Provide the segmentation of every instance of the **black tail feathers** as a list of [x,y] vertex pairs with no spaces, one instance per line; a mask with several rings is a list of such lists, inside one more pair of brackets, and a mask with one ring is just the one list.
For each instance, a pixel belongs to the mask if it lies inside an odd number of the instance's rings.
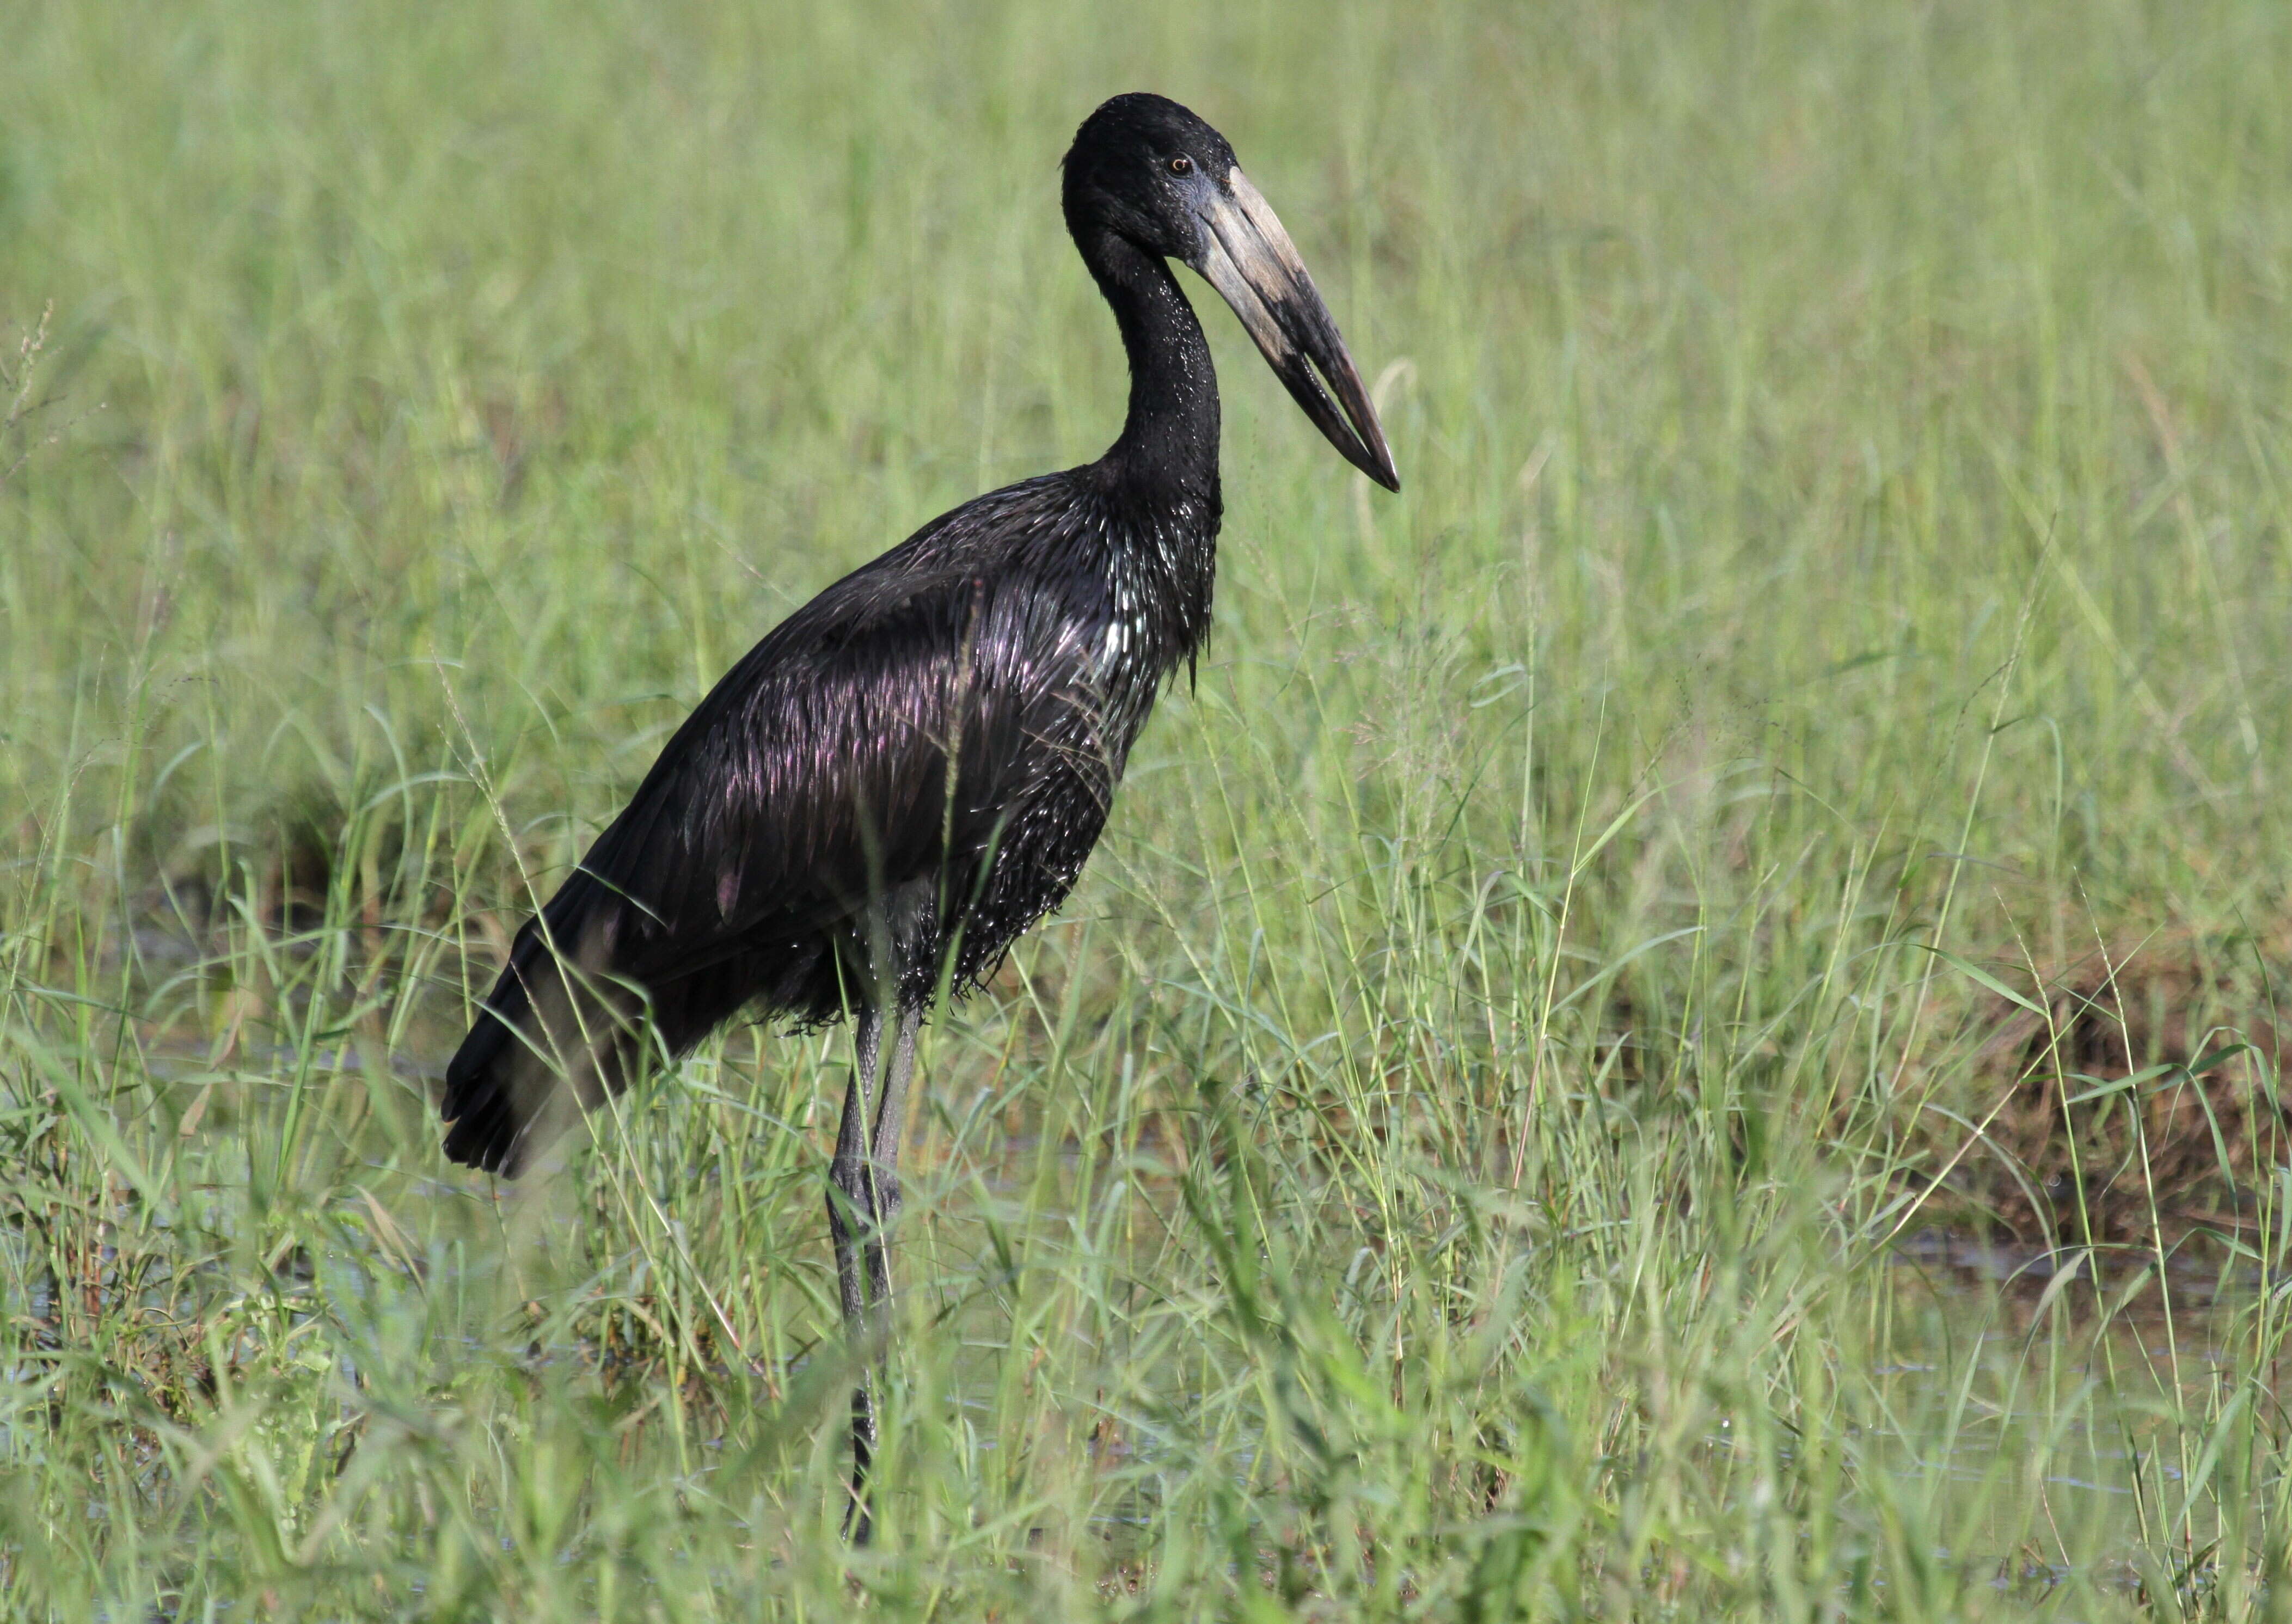
[[589,1111],[623,1090],[647,1054],[680,1056],[738,1011],[763,976],[755,961],[738,953],[671,974],[617,962],[608,909],[566,907],[559,923],[561,894],[544,917],[521,929],[505,967],[448,1069],[440,1112],[448,1125],[443,1148],[451,1160],[513,1178],[537,1152]]
[[624,1084],[644,998],[635,989],[611,980],[603,933],[592,925],[569,942],[538,918],[526,925],[482,1010],[448,1066],[440,1111],[449,1127],[442,1147],[452,1160],[514,1178],[536,1151]]
[[[510,1161],[521,1127],[505,1079],[496,1076],[505,1050],[516,1042],[509,1028],[491,1008],[480,1014],[448,1065],[441,1115],[449,1127],[443,1145],[446,1155],[456,1162],[512,1177],[520,1169]],[[499,999],[504,989],[496,987],[495,997]]]

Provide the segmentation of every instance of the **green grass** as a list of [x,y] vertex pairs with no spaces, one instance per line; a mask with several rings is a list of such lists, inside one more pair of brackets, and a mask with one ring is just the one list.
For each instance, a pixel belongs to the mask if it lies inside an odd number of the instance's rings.
[[[2286,1608],[2292,1499],[2279,1398],[2292,1186],[2274,1117],[2273,982],[2285,966],[2292,504],[2292,17],[2272,4],[1430,7],[493,5],[7,4],[0,28],[0,317],[28,335],[0,465],[0,1579],[11,1618],[2263,1618]],[[1296,236],[1380,396],[1408,489],[1388,500],[1320,443],[1221,310],[1229,510],[1213,654],[1153,722],[1083,886],[993,988],[927,1031],[878,1546],[836,1539],[843,1383],[819,1188],[845,1048],[741,1028],[645,1093],[557,1175],[503,1191],[442,1163],[428,1091],[502,945],[722,668],[792,604],[964,497],[1102,449],[1124,398],[1114,332],[1060,229],[1054,160],[1099,98],[1141,85],[1178,95],[1225,129]],[[1907,1240],[2006,1224],[2102,1265],[1993,1289]]]

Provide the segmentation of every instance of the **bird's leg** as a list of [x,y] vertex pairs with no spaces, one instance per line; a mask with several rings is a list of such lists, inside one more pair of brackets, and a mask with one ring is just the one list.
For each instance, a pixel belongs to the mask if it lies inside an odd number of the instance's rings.
[[[871,1003],[861,1011],[855,1039],[855,1064],[843,1103],[827,1203],[838,1272],[840,1302],[848,1343],[859,1351],[872,1338],[868,1268],[863,1268],[863,1247],[871,1264],[879,1251],[873,1213],[876,1181],[871,1166],[868,1127],[882,1046],[883,1016],[880,1005]],[[874,1400],[868,1371],[853,1391],[851,1419],[852,1475],[845,1522],[846,1534],[859,1543],[866,1543],[872,1530],[866,1500],[867,1483],[877,1438]],[[860,1353],[872,1366],[873,1350]]]
[[852,1475],[845,1528],[856,1543],[866,1543],[871,1534],[867,1482],[879,1440],[875,1392],[890,1328],[892,1297],[886,1228],[900,1207],[901,1192],[897,1170],[907,1093],[913,1069],[919,1012],[900,1011],[887,1074],[882,1067],[884,1016],[873,1004],[861,1014],[855,1042],[855,1069],[844,1099],[827,1203],[837,1262],[841,1304],[848,1339],[868,1362],[852,1394]]
[[902,1204],[902,1189],[898,1172],[906,1101],[913,1070],[920,1012],[902,1009],[898,1015],[892,1056],[876,1110],[869,1156],[872,1223],[864,1245],[868,1285],[879,1336],[889,1333],[893,1298],[889,1263],[889,1229]]

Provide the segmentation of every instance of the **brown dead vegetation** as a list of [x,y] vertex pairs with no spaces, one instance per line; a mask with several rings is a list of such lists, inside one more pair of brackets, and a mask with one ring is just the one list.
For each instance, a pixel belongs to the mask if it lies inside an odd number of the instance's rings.
[[2011,1092],[1988,1125],[1983,1153],[1966,1158],[1951,1184],[1971,1201],[1979,1225],[2028,1244],[2122,1243],[2161,1236],[2169,1244],[2199,1231],[2233,1236],[2256,1226],[2258,1190],[2292,1143],[2292,1122],[2279,1088],[2280,1022],[2270,973],[2252,949],[2179,936],[2118,954],[2098,950],[2047,977],[2044,1015],[1998,998],[1984,1011],[1991,1032],[1979,1054],[1984,1084]]

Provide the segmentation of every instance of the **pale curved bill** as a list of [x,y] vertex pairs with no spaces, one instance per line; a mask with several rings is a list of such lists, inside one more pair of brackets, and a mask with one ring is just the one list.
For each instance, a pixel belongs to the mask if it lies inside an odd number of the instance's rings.
[[1376,412],[1336,324],[1288,235],[1262,194],[1237,166],[1229,172],[1222,192],[1203,214],[1210,235],[1199,271],[1227,302],[1297,403],[1347,460],[1389,489],[1399,490],[1398,474]]

